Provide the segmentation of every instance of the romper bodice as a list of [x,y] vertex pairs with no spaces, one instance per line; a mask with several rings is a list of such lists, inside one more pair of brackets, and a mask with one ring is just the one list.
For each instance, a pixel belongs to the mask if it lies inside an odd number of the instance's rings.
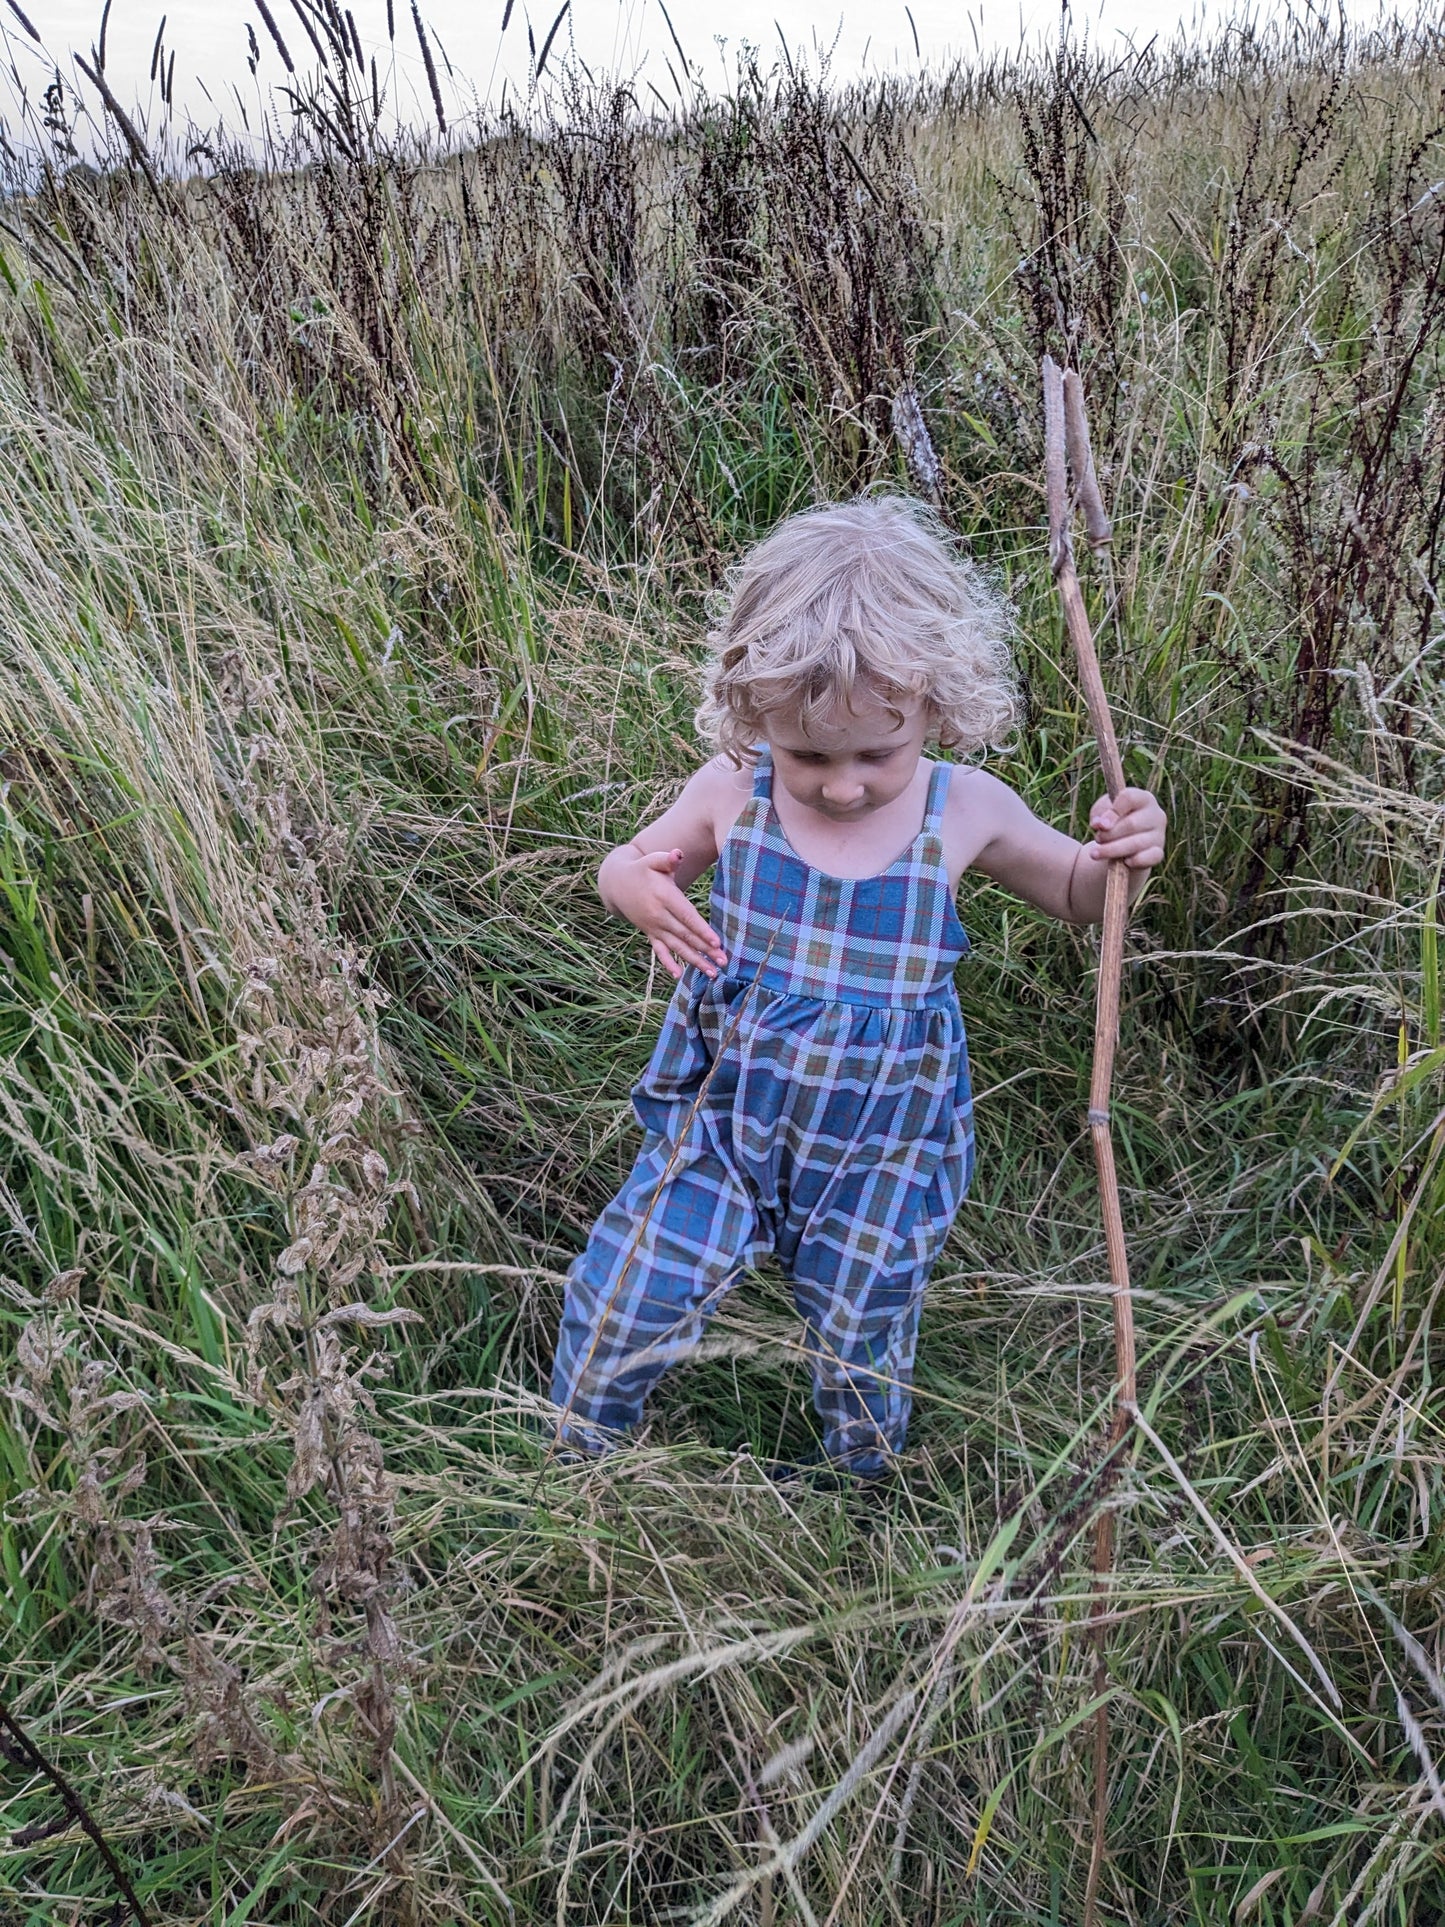
[[942,841],[942,816],[952,770],[942,763],[932,769],[923,824],[913,842],[884,872],[861,878],[838,878],[805,862],[788,843],[772,799],[773,765],[766,747],[759,753],[752,794],[726,839],[717,866],[711,902],[712,922],[725,948],[728,976],[754,978],[766,989],[820,1000],[906,1010],[950,1000],[955,968],[969,947],[949,885]]

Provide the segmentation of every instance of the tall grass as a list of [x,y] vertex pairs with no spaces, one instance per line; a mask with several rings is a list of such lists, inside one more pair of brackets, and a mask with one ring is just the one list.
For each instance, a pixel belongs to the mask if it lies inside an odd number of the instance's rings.
[[[675,112],[573,74],[559,95],[447,149],[396,134],[335,10],[300,4],[320,62],[263,162],[226,141],[118,125],[112,166],[74,165],[75,97],[47,102],[44,160],[17,168],[0,238],[0,612],[0,1200],[8,1365],[0,1490],[6,1704],[89,1805],[155,1921],[1074,1922],[1089,1860],[1089,1530],[1099,1504],[1119,1509],[1120,1562],[1110,1597],[1111,1825],[1101,1898],[1118,1921],[1433,1922],[1445,1914],[1439,1369],[1445,1175],[1439,958],[1445,214],[1441,22],[1353,35],[1306,24],[1108,62],[1083,50],[842,91],[747,67],[725,95],[680,72]],[[1164,795],[1175,851],[1135,918],[1116,1114],[1138,1299],[1144,1424],[1123,1475],[1099,1474],[1112,1354],[1083,1119],[1092,940],[970,885],[964,995],[979,1098],[979,1177],[930,1293],[906,1479],[886,1500],[770,1484],[758,1461],[808,1447],[807,1374],[780,1280],[742,1288],[635,1448],[590,1467],[549,1459],[543,1389],[563,1270],[632,1150],[627,1100],[668,989],[594,899],[594,861],[684,778],[705,601],[738,550],[792,507],[880,480],[925,491],[1016,595],[1030,719],[1004,772],[1046,816],[1080,830],[1096,781],[1044,557],[1037,354],[1083,367],[1118,540],[1091,592],[1130,774]],[[18,1760],[0,1766],[7,1924],[109,1918],[107,1868],[49,1786]]]

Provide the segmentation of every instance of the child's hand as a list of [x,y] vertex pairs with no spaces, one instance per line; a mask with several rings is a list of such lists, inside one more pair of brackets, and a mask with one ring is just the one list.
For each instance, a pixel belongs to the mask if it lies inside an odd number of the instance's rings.
[[684,855],[680,849],[638,855],[626,849],[612,853],[606,866],[606,896],[612,906],[648,936],[653,952],[672,978],[679,980],[686,964],[698,965],[710,979],[727,960],[720,940],[673,879]]
[[1094,803],[1089,820],[1096,840],[1085,848],[1089,858],[1098,861],[1123,861],[1130,870],[1146,872],[1164,859],[1167,818],[1152,792],[1124,787],[1115,800],[1106,795]]

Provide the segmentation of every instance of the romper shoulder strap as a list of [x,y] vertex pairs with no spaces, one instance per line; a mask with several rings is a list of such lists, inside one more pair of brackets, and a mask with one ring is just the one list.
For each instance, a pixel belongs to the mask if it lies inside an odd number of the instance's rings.
[[934,765],[931,775],[924,824],[925,830],[941,836],[943,815],[946,804],[953,768],[951,764],[939,763]]
[[752,794],[755,798],[771,799],[773,768],[769,747],[764,743],[759,750],[755,766]]

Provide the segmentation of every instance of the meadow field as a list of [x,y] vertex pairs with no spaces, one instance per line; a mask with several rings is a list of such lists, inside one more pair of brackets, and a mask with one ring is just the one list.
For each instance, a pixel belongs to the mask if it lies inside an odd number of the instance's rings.
[[[1187,46],[985,63],[919,81],[831,88],[771,57],[710,92],[678,48],[672,98],[577,73],[478,131],[401,135],[337,8],[303,0],[257,21],[294,67],[294,114],[263,150],[123,118],[123,102],[57,89],[11,125],[0,231],[0,1830],[3,1927],[120,1923],[119,1867],[153,1926],[707,1923],[1075,1927],[1093,1840],[1092,1531],[1101,1506],[1117,1514],[1104,1683],[1111,1735],[1100,1922],[1433,1927],[1445,1919],[1445,1071],[1437,924],[1445,830],[1445,15],[1360,33],[1314,17]],[[1107,1275],[1086,1125],[1096,939],[966,882],[963,996],[978,1094],[979,1172],[928,1299],[904,1477],[883,1496],[770,1482],[761,1462],[810,1449],[809,1379],[782,1279],[743,1285],[636,1445],[592,1466],[549,1454],[545,1386],[563,1271],[633,1151],[628,1099],[671,987],[594,894],[596,862],[691,771],[702,637],[731,560],[789,509],[882,483],[927,495],[1015,601],[1027,718],[999,772],[1076,835],[1100,785],[1046,559],[1038,365],[1047,350],[1082,369],[1115,545],[1084,577],[1130,777],[1162,795],[1173,845],[1129,932],[1115,1122],[1140,1332],[1140,1421],[1123,1462],[1103,1461],[1113,1370]],[[112,144],[110,166],[81,164],[81,108]]]

